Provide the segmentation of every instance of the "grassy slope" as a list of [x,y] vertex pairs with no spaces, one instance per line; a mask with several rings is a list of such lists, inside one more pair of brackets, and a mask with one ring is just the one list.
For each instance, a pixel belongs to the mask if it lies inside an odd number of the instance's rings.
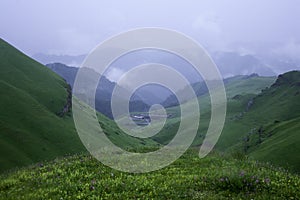
[[261,142],[257,146],[258,138],[252,137],[250,142],[252,145],[249,150],[251,156],[257,159],[262,161],[267,160],[275,164],[289,168],[294,171],[299,171],[300,167],[300,160],[298,155],[300,151],[300,118],[296,118],[291,120],[269,125],[263,131],[263,137]]
[[74,152],[83,151],[83,147],[75,132],[71,118],[68,116],[62,119],[55,114],[59,113],[63,108],[67,98],[67,84],[57,75],[50,70],[25,55],[2,40],[0,40],[0,91],[1,95],[0,110],[0,144],[1,142],[0,155],[1,160],[0,171],[5,170],[16,166],[20,166],[46,159],[52,159],[60,155]]
[[[300,113],[300,72],[288,72],[277,79],[276,83],[253,98],[253,104],[247,112],[240,112],[239,114],[235,114],[229,121],[224,129],[222,137],[219,143],[219,147],[224,150],[232,145],[236,145],[235,148],[250,154],[253,158],[265,161],[271,161],[272,163],[287,167],[299,172],[300,166],[300,160],[297,156],[297,152],[300,150],[298,146],[300,139],[299,125],[298,125]],[[230,100],[229,105],[231,101],[243,101],[241,100]]]
[[190,150],[179,159],[169,166],[163,169],[154,172],[143,174],[133,174],[120,172],[105,166],[90,156],[80,155],[57,159],[49,163],[45,163],[22,169],[12,173],[8,173],[0,175],[0,199],[10,200],[11,199],[300,199],[300,177],[280,169],[275,168],[269,165],[247,160],[236,160],[229,157],[223,157],[216,155],[212,155],[200,160],[196,152]]
[[263,92],[255,98],[253,106],[241,121],[248,121],[252,122],[252,131],[248,136],[249,141],[244,144],[250,147],[249,151],[251,156],[258,159],[263,160],[271,161],[276,164],[287,166],[299,172],[300,166],[300,160],[298,156],[296,156],[300,150],[299,146],[300,136],[299,122],[300,112],[300,72],[296,72],[287,73],[279,77],[275,84],[271,87]]
[[[291,169],[299,172],[300,166],[299,167],[300,160],[296,156],[299,149],[297,146],[300,138],[299,125],[295,122],[299,122],[300,110],[300,72],[290,72],[279,77],[274,85],[268,89],[275,81],[275,77],[265,78],[267,77],[253,77],[246,79],[242,76],[232,78],[225,81],[226,90],[228,99],[226,120],[224,129],[216,146],[217,150],[225,151],[229,152],[238,150],[244,153],[246,147],[250,149],[245,151],[252,157],[264,161],[270,161],[275,164],[283,166],[287,166]],[[210,107],[208,94],[199,97],[201,111],[201,115],[199,132],[194,142],[195,146],[201,145],[205,133],[207,129],[210,118],[209,111]],[[271,135],[265,139],[262,144],[257,141],[258,130],[261,126],[265,134]],[[168,142],[168,132],[166,131],[156,137],[156,141],[161,141]],[[178,125],[179,119],[175,117],[167,126],[172,128],[172,124]],[[168,112],[178,112],[178,107],[168,108]],[[247,109],[249,103],[253,98],[253,104]],[[192,106],[189,102],[182,106]],[[174,125],[173,132],[178,131]],[[247,137],[250,141],[246,143]]]
[[[236,77],[227,79],[225,82],[225,86],[228,100],[227,116],[226,120],[225,131],[228,134],[222,134],[221,139],[218,144],[220,149],[227,148],[232,145],[238,142],[237,138],[236,136],[240,134],[235,130],[240,130],[241,126],[231,126],[231,122],[238,114],[246,109],[248,101],[262,90],[271,85],[276,79],[276,77],[258,77],[236,76]],[[199,102],[201,115],[200,119],[200,123],[198,133],[194,142],[194,146],[197,146],[201,144],[203,139],[203,135],[205,135],[210,119],[210,98],[208,94],[204,94],[198,98]],[[173,133],[177,131],[180,120],[180,106],[167,108],[167,112],[173,114],[174,118],[166,122],[168,122],[165,129],[159,134],[153,137],[155,140],[164,144],[168,143],[174,134]],[[191,110],[189,107],[193,106],[192,102],[188,102],[182,105],[187,107]],[[240,94],[244,95],[237,99],[233,99],[233,97]],[[230,135],[234,133],[235,135]]]
[[[1,96],[0,109],[0,171],[6,170],[13,167],[26,165],[43,160],[49,159],[53,159],[58,156],[80,152],[85,150],[76,132],[71,114],[70,112],[62,118],[57,115],[63,108],[67,98],[67,85],[64,80],[49,69],[28,57],[4,41],[0,39],[0,92]],[[152,141],[141,140],[134,138],[129,138],[117,128],[114,122],[99,113],[99,120],[113,142],[125,148],[131,148],[137,146],[156,144]]]

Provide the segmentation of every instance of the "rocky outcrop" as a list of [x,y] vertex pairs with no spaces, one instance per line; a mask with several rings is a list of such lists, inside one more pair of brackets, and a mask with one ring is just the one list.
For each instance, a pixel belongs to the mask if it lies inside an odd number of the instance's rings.
[[276,81],[271,87],[275,87],[285,85],[294,86],[298,86],[300,85],[299,81],[300,77],[300,71],[290,71],[292,72],[288,72],[284,74],[279,75]]
[[66,103],[63,108],[59,113],[56,114],[60,117],[66,116],[64,115],[68,113],[71,111],[72,103],[72,92],[71,87],[68,83],[67,88],[67,92],[68,94]]
[[250,111],[249,110],[253,104],[254,102],[254,100],[252,99],[250,99],[247,104],[246,111]]

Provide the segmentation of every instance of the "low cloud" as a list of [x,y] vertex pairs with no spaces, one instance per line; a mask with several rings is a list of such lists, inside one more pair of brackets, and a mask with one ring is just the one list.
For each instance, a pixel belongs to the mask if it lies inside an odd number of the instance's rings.
[[293,39],[291,39],[291,40],[284,44],[284,45],[277,48],[272,51],[272,53],[276,55],[291,58],[300,61],[300,42]]
[[114,67],[110,68],[109,68],[107,72],[104,74],[110,81],[117,82],[119,79],[124,73],[124,71],[118,68]]
[[193,29],[200,32],[204,32],[202,31],[212,34],[219,35],[221,32],[221,28],[218,22],[219,20],[216,14],[212,12],[207,12],[202,14],[196,18],[192,25]]

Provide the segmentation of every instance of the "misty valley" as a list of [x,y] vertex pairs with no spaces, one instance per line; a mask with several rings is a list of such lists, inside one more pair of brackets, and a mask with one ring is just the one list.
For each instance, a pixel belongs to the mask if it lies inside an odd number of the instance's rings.
[[0,200],[179,200],[183,199],[226,200],[300,200],[300,25],[300,1],[247,0],[205,1],[148,0],[108,1],[91,0],[87,1],[57,0],[0,0]]
[[[128,107],[130,115],[113,116],[111,104],[114,87],[119,87],[122,94],[127,92],[126,88],[88,68],[84,69],[85,73],[100,77],[95,92],[95,101],[96,117],[105,134],[113,144],[129,152],[146,153],[160,149],[172,141],[180,127],[182,109],[189,109],[195,101],[199,105],[201,114],[198,131],[190,148],[177,160],[165,168],[149,173],[126,173],[111,168],[98,161],[87,152],[76,131],[72,113],[71,98],[85,99],[84,93],[75,97],[72,91],[79,68],[68,66],[62,63],[51,63],[43,65],[24,54],[3,40],[0,43],[1,89],[0,125],[1,135],[1,164],[0,199],[100,199],[149,198],[170,199],[191,198],[198,199],[243,198],[266,199],[271,196],[279,199],[300,198],[300,179],[299,175],[300,161],[298,154],[300,138],[300,72],[295,70],[286,72],[277,76],[271,74],[262,76],[256,73],[244,75],[235,75],[224,79],[227,99],[227,112],[223,131],[212,152],[204,158],[199,159],[198,152],[204,140],[211,118],[211,101],[209,92],[204,80],[195,81],[195,76],[190,78],[191,84],[183,87],[175,93],[162,86],[152,84],[140,88],[131,96]],[[128,135],[117,124],[118,120],[128,126],[131,131],[152,125],[157,126],[156,122],[165,121],[162,129],[156,134],[150,137],[141,138]],[[186,95],[186,87],[191,87],[197,96],[196,101]],[[88,104],[80,104],[80,109],[87,112],[93,106]],[[181,95],[187,97],[181,105],[175,95]],[[115,97],[121,102],[123,95]],[[126,124],[128,120],[135,123],[130,125]],[[158,103],[164,107],[155,107]],[[194,114],[190,108],[190,115]]]

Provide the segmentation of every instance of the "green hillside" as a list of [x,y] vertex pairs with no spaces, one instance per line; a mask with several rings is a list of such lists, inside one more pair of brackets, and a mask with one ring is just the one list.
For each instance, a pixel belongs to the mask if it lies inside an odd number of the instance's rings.
[[[299,172],[300,166],[300,160],[297,155],[300,137],[299,127],[300,107],[300,72],[296,71],[292,71],[279,76],[278,78],[274,77],[260,77],[256,75],[246,76],[238,76],[224,80],[227,96],[227,114],[224,128],[220,137],[214,149],[224,152],[231,153],[248,154],[251,158],[263,161],[269,161],[277,165],[287,167],[292,170]],[[201,117],[198,132],[193,144],[195,146],[201,145],[210,121],[210,100],[208,94],[203,94],[198,98],[201,111]],[[163,131],[154,137],[155,140],[164,144],[168,143],[176,132],[180,121],[180,111],[178,106],[166,109],[169,113],[173,113],[173,118],[169,120]],[[180,106],[192,106],[192,102],[188,102]]]
[[278,122],[262,128],[261,132],[260,134],[256,133],[255,135],[249,137],[249,141],[244,145],[247,145],[249,155],[257,160],[266,161],[266,160],[283,167],[290,169],[294,171],[299,171],[300,167],[300,161],[299,157],[300,147],[300,118],[296,118],[294,119],[282,122]]
[[27,165],[42,160],[55,158],[57,156],[84,150],[72,124],[72,120],[69,115],[62,118],[57,115],[61,112],[67,102],[68,90],[68,86],[63,79],[42,65],[28,57],[4,41],[0,39],[0,91],[1,95],[0,110],[0,144],[1,142],[0,155],[1,160],[0,171],[5,170],[13,167]]
[[248,154],[251,158],[263,161],[269,161],[277,165],[287,167],[294,171],[300,172],[300,160],[296,153],[299,152],[298,144],[300,139],[299,119],[300,115],[300,72],[296,71],[292,71],[279,76],[273,85],[267,88],[257,95],[251,94],[246,95],[244,94],[238,95],[228,99],[228,109],[226,121],[222,134],[216,146],[216,149],[227,152],[238,151],[244,154]]
[[[227,97],[228,98],[227,113],[225,129],[225,132],[230,132],[230,134],[222,134],[220,140],[218,144],[218,148],[222,150],[226,149],[232,145],[236,144],[241,136],[241,134],[236,131],[240,130],[240,126],[237,127],[231,126],[231,121],[242,112],[244,112],[247,108],[248,101],[252,98],[258,94],[264,89],[272,85],[275,81],[277,77],[262,77],[255,75],[251,75],[249,76],[237,76],[230,78],[224,80]],[[201,115],[200,123],[197,135],[193,145],[198,146],[202,144],[203,138],[207,130],[210,120],[210,97],[208,93],[206,93],[198,97]],[[168,120],[166,125],[162,132],[153,137],[154,140],[164,144],[168,143],[176,132],[178,128],[180,120],[180,107],[178,106],[167,108],[167,112],[173,116],[173,118]],[[202,90],[203,86],[202,82],[194,85],[194,89]],[[191,101],[181,105],[189,108],[193,106],[193,102],[192,104]]]
[[[61,112],[66,108],[70,108],[70,91],[69,87],[63,79],[46,67],[28,57],[4,41],[0,39],[0,92],[1,96],[0,107],[0,171],[7,170],[18,166],[22,166],[34,163],[39,161],[51,159],[67,154],[71,154],[79,152],[86,151],[78,137],[74,124],[70,110],[66,109],[67,113]],[[98,116],[103,128],[112,140],[112,141],[125,148],[133,148],[136,146],[155,145],[155,142],[148,140],[141,140],[129,137],[120,131],[113,122],[100,114]]]
[[292,71],[279,76],[277,80],[270,88],[265,90],[259,95],[253,99],[253,105],[249,111],[241,120],[241,122],[252,122],[251,127],[252,131],[248,131],[243,145],[246,152],[256,159],[269,161],[290,168],[299,172],[300,166],[300,159],[297,155],[300,150],[299,146],[300,136],[299,122],[300,114],[300,71]]
[[[201,111],[200,126],[193,147],[174,163],[161,170],[145,174],[122,173],[105,166],[87,154],[76,132],[70,108],[71,92],[65,81],[46,67],[31,59],[4,41],[0,39],[0,91],[1,95],[0,110],[0,199],[102,199],[146,198],[175,199],[185,198],[194,199],[265,199],[271,197],[275,199],[300,199],[299,181],[299,175],[300,161],[298,157],[300,137],[300,72],[294,71],[283,74],[278,77],[238,76],[224,80],[228,99],[225,127],[213,153],[203,159],[199,159],[197,153],[205,135],[210,119],[210,99],[207,93],[202,94],[197,100],[182,104],[190,111],[194,103],[199,103]],[[121,131],[114,121],[97,112],[99,123],[110,140],[118,146],[131,151],[149,151],[159,147],[158,143],[167,144],[177,131],[180,121],[180,110],[178,106],[166,108],[170,116],[161,132],[149,139],[131,137]],[[92,108],[78,101],[81,110],[86,111]],[[263,164],[255,160],[272,162],[270,164]],[[195,115],[191,110],[189,117]],[[282,165],[285,169],[276,167]],[[201,90],[201,83],[197,87]],[[28,167],[16,169],[24,166]]]

